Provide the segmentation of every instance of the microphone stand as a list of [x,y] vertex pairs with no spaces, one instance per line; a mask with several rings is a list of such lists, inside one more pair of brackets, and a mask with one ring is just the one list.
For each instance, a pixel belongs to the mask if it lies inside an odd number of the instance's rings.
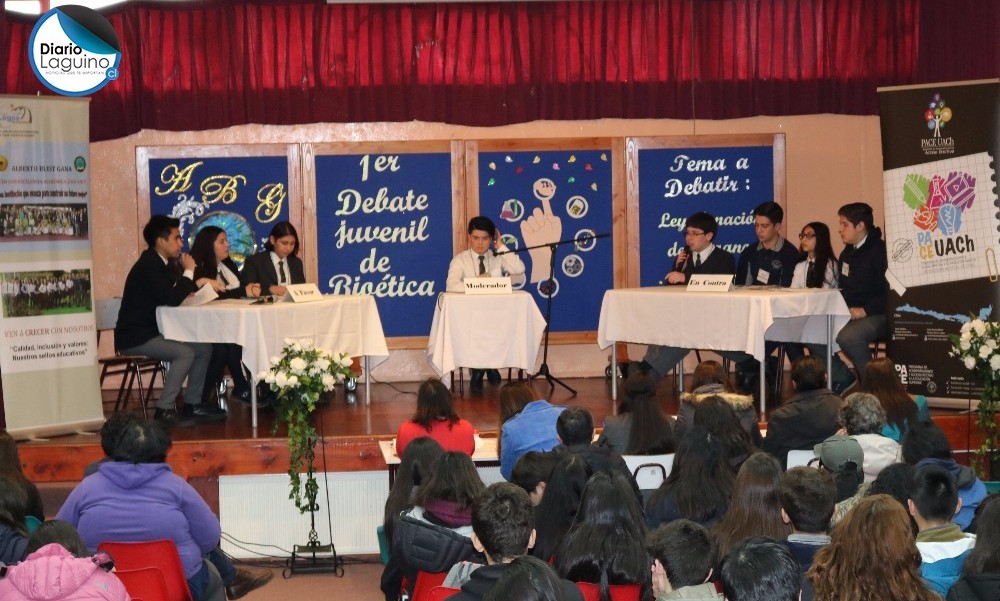
[[598,234],[591,236],[583,236],[579,238],[564,240],[504,251],[493,251],[494,256],[499,256],[510,253],[518,253],[547,246],[550,251],[550,273],[547,281],[549,294],[546,294],[545,326],[543,340],[543,360],[537,372],[529,375],[529,380],[539,377],[544,377],[549,384],[551,393],[557,384],[569,391],[575,397],[578,392],[558,378],[552,375],[547,362],[548,355],[552,305],[552,297],[557,248],[562,245],[570,244],[609,237],[611,234]]

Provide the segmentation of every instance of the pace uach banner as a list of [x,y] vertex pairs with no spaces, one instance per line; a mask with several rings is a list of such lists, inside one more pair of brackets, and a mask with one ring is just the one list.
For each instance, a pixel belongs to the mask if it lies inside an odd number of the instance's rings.
[[879,89],[879,99],[884,170],[883,181],[890,290],[888,312],[890,336],[887,353],[896,363],[902,380],[911,393],[965,402],[979,397],[981,387],[959,359],[950,356],[949,334],[956,334],[970,316],[995,320],[1000,318],[997,254],[1000,250],[1000,220],[998,216],[996,159],[1000,142],[1000,82],[993,80]]
[[0,369],[6,430],[17,438],[56,434],[98,428],[103,421],[98,371],[91,277],[89,126],[88,100],[41,97],[0,96],[0,312]]

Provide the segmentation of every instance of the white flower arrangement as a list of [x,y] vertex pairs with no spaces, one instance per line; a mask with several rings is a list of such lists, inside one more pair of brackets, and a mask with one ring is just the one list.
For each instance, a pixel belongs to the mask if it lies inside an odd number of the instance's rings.
[[[333,353],[318,347],[309,339],[288,339],[280,355],[271,358],[271,368],[258,374],[258,380],[265,382],[276,395],[278,401],[275,428],[281,423],[287,424],[290,455],[289,475],[291,480],[291,491],[289,496],[301,513],[316,508],[318,485],[314,476],[314,447],[319,437],[309,420],[321,395],[334,390],[337,383],[352,377],[353,358],[345,353]],[[300,474],[304,467],[308,473],[303,492]]]
[[[993,455],[1000,446],[1000,428],[997,423],[995,414],[1000,405],[1000,322],[985,321],[977,318],[973,318],[963,324],[958,335],[950,335],[952,345],[951,356],[960,359],[966,368],[973,371],[982,378],[983,390],[977,411],[976,426],[982,437],[982,441],[973,458],[973,467],[980,476],[986,480]],[[999,475],[995,473],[991,475],[994,479]]]

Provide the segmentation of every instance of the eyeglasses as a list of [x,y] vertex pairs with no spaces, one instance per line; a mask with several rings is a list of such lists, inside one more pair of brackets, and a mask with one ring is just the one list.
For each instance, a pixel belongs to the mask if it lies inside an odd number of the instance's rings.
[[702,236],[706,235],[706,233],[702,231],[698,231],[689,229],[685,231],[685,236],[695,237]]
[[798,236],[799,240],[810,239],[812,239],[816,237],[816,233],[800,233]]

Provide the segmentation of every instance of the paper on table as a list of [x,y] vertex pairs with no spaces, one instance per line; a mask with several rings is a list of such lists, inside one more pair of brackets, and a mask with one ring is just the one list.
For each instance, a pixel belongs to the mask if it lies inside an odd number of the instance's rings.
[[207,284],[200,288],[197,292],[189,296],[182,301],[181,306],[200,306],[218,298],[218,295],[211,285]]

